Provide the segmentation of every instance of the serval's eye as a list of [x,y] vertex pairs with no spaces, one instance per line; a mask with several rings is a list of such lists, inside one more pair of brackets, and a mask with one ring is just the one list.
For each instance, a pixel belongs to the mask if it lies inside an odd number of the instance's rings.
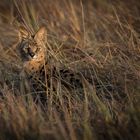
[[22,50],[24,53],[28,53],[28,51],[29,43],[24,41],[23,41],[21,45]]
[[28,46],[24,46],[23,49],[24,52],[27,53],[28,53]]

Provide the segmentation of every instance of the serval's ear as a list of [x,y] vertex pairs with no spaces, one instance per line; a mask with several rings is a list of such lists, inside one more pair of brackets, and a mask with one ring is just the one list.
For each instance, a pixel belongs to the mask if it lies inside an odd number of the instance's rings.
[[26,30],[28,29],[25,29],[22,25],[19,29],[19,38],[20,40],[29,38],[30,37],[30,33]]
[[36,41],[36,42],[40,44],[40,43],[45,42],[46,38],[46,28],[45,27],[41,27],[37,32],[34,37],[34,38]]

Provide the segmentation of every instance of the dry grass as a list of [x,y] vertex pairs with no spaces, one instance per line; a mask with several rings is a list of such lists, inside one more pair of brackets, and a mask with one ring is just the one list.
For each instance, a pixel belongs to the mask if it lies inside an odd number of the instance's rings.
[[[10,0],[0,2],[0,52],[1,50],[0,60],[0,139],[4,140],[9,139],[24,139],[61,139],[70,139],[75,140],[79,139],[90,140],[105,140],[103,139],[123,140],[140,139],[139,130],[140,132],[140,92],[140,33],[139,29],[140,21],[140,2],[130,0],[129,3],[125,0],[122,2],[118,0],[111,2],[107,0],[82,1],[74,0],[39,0],[41,1],[33,0]],[[16,53],[13,49],[18,39],[17,30],[19,25],[25,25],[33,34],[42,25],[46,26],[48,32],[47,36],[48,40],[46,44],[48,49],[47,56],[47,65],[45,68],[45,75],[49,75],[42,77],[39,73],[30,79],[22,79],[19,75],[22,64]],[[74,74],[80,74],[80,79],[81,87],[68,86],[67,79],[63,75],[62,67],[70,71]],[[54,66],[57,72],[54,74]]]

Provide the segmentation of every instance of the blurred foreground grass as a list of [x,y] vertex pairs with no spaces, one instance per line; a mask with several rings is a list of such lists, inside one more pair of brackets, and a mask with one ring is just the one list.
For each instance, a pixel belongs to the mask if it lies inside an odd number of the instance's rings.
[[[0,3],[0,51],[1,49],[0,61],[0,139],[4,140],[9,139],[18,140],[30,139],[66,139],[103,140],[123,140],[140,139],[140,107],[139,109],[140,101],[140,33],[140,2],[131,0],[129,2],[125,0],[123,2],[118,0],[111,1],[107,0],[102,1],[98,0],[91,1],[65,0],[57,1],[59,0],[19,0],[15,1],[9,0],[6,1],[2,0]],[[47,86],[48,80],[40,80],[35,77],[32,81],[28,80],[27,82],[33,82],[40,90],[33,89],[32,91],[27,93],[20,80],[19,73],[22,64],[16,55],[12,48],[16,43],[18,39],[18,25],[25,25],[33,32],[37,31],[40,26],[44,25],[47,29],[47,43],[48,53],[47,55],[50,72],[53,67],[60,69],[62,67],[71,70],[75,73],[79,73],[83,76],[82,81],[83,89],[70,89],[63,85],[60,76],[55,79],[50,75],[50,87]],[[45,94],[47,98],[44,105],[40,99],[40,94]],[[21,86],[19,89],[18,84],[19,82]],[[56,90],[52,90],[54,85]],[[32,99],[34,95],[36,100]],[[44,86],[47,88],[39,88]]]

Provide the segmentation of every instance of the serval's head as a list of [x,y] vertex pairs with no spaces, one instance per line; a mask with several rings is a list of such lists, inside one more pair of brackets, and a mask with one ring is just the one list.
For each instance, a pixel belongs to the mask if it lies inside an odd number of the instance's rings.
[[44,65],[46,53],[46,48],[45,43],[46,37],[46,31],[45,27],[41,27],[34,35],[31,35],[25,28],[21,27],[19,30],[19,34],[20,40],[18,46],[17,45],[23,64],[23,68],[26,72],[30,74],[35,72],[37,71]]

